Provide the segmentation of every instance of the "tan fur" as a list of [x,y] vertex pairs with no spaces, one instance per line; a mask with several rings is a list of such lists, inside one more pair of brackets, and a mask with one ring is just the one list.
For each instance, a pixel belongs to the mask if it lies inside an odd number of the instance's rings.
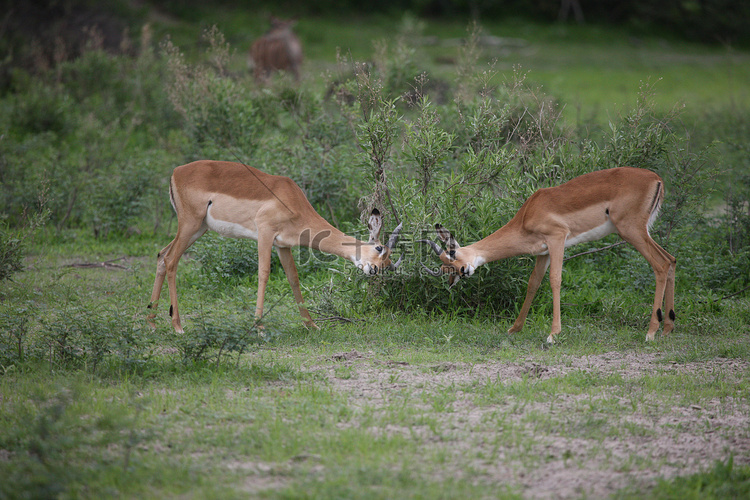
[[449,282],[452,286],[462,277],[471,275],[478,265],[509,257],[526,254],[537,255],[536,265],[529,280],[527,294],[518,317],[508,332],[516,332],[522,329],[533,298],[548,268],[553,296],[553,318],[549,342],[561,331],[560,306],[560,291],[563,259],[566,242],[591,241],[615,232],[635,247],[652,266],[657,281],[647,340],[653,340],[659,324],[662,300],[665,306],[664,336],[674,329],[674,279],[676,260],[649,237],[648,227],[658,212],[664,197],[663,181],[656,173],[643,169],[622,167],[588,173],[556,187],[540,189],[527,199],[513,218],[504,226],[485,238],[465,247],[460,247],[451,234],[440,226],[437,233],[455,253],[453,258],[447,251],[440,254],[442,274],[450,274]]
[[[390,258],[400,227],[395,230],[388,245],[381,245],[378,240],[382,224],[380,214],[374,209],[371,218],[370,242],[366,243],[343,233],[330,224],[315,211],[300,188],[289,178],[267,174],[247,165],[229,162],[204,160],[182,165],[174,170],[170,183],[170,198],[177,214],[178,226],[176,237],[158,254],[156,275],[149,308],[156,309],[165,278],[168,283],[173,328],[182,333],[176,293],[176,270],[181,256],[201,236],[210,229],[228,237],[256,239],[258,243],[258,285],[256,315],[258,319],[262,318],[265,289],[269,275],[272,249],[276,248],[303,318],[308,326],[316,327],[303,303],[296,267],[290,250],[293,246],[306,246],[346,258],[370,275],[393,267]],[[151,324],[155,314],[148,316]]]
[[297,82],[300,77],[300,71],[303,59],[302,46],[300,41],[291,28],[296,24],[296,20],[283,20],[271,17],[271,27],[269,31],[254,42],[250,50],[250,56],[254,66],[254,76],[257,82],[265,82],[273,71],[289,71]]

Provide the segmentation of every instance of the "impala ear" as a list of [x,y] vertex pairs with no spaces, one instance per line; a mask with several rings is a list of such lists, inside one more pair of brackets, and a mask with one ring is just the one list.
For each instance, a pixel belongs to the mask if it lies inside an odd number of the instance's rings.
[[379,242],[379,239],[382,228],[382,218],[380,213],[375,207],[372,211],[370,216],[368,220],[368,227],[370,235],[369,243],[374,243]]
[[451,233],[440,224],[436,224],[435,227],[438,237],[445,243],[449,250],[456,250],[460,248],[460,246]]

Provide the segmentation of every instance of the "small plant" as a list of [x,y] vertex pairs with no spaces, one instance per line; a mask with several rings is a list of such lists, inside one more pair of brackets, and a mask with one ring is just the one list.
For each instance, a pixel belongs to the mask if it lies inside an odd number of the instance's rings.
[[162,44],[162,50],[166,57],[169,77],[166,86],[167,93],[174,108],[184,119],[196,156],[209,157],[224,157],[230,150],[239,158],[248,157],[255,144],[257,130],[263,120],[259,116],[248,90],[228,76],[227,67],[230,51],[229,45],[225,40],[222,33],[214,27],[203,32],[203,37],[210,47],[207,54],[208,64],[191,65],[187,63],[184,55],[169,39]]
[[150,356],[150,349],[155,339],[143,320],[133,321],[132,315],[122,310],[109,311],[91,310],[79,305],[68,304],[54,317],[40,322],[44,328],[40,341],[46,345],[50,363],[55,366],[72,369],[86,369],[95,373],[105,362],[111,362],[117,365],[131,368],[141,366]]
[[232,353],[236,354],[238,360],[250,345],[260,343],[263,339],[270,338],[271,334],[260,329],[251,315],[239,316],[225,310],[218,312],[202,313],[201,318],[178,343],[184,361],[193,363],[207,361],[213,361],[218,369],[223,358]]
[[[743,498],[750,495],[750,470],[747,466],[739,467],[734,465],[733,457],[731,455],[725,462],[717,461],[711,470],[685,477],[680,477],[670,480],[660,479],[654,489],[649,492],[649,496],[656,498],[685,499],[706,499]],[[639,495],[630,496],[626,494],[621,498],[628,498],[643,497]]]
[[35,233],[44,226],[49,218],[50,212],[46,207],[48,190],[45,182],[38,196],[38,204],[36,210],[32,213],[24,209],[21,228],[15,230],[10,227],[5,216],[0,215],[0,282],[10,279],[12,275],[23,269],[22,259],[28,243],[32,240]]
[[17,362],[23,362],[25,358],[25,351],[28,340],[29,326],[29,312],[26,308],[14,307],[1,307],[0,312],[0,342],[0,369],[4,371]]
[[372,208],[390,206],[393,215],[395,211],[388,186],[387,166],[390,159],[393,147],[401,131],[402,118],[396,107],[397,98],[390,98],[384,88],[382,81],[359,65],[357,72],[358,98],[361,117],[357,129],[357,141],[362,151],[361,158],[361,165],[373,183],[372,194],[363,201],[362,214],[369,214]]
[[[406,159],[411,161],[418,167],[421,178],[421,188],[423,196],[427,193],[433,174],[441,170],[441,163],[448,155],[452,146],[453,137],[450,133],[439,127],[439,117],[428,97],[419,93],[416,106],[420,114],[415,121],[407,123],[405,141]],[[427,80],[425,75],[418,80],[421,85]]]
[[[90,485],[111,474],[122,475],[124,463],[127,472],[128,454],[138,436],[129,408],[111,401],[104,407],[82,414],[78,404],[88,394],[76,381],[69,386],[41,389],[22,404],[15,402],[6,402],[14,405],[15,412],[9,414],[13,417],[5,421],[0,446],[11,459],[0,462],[0,473],[4,477],[0,484],[0,498],[51,498],[79,495],[83,484]],[[89,467],[91,449],[105,447],[118,453],[122,450],[124,460],[113,460],[114,455],[104,459],[95,467]],[[96,496],[104,495],[107,490],[99,485],[87,490]]]
[[[227,286],[235,285],[257,274],[258,269],[257,254],[258,256],[257,245],[253,240],[225,238],[209,232],[195,244],[192,250],[192,255],[201,265],[198,272],[202,286],[221,290]],[[273,263],[277,261],[272,258],[272,269]]]

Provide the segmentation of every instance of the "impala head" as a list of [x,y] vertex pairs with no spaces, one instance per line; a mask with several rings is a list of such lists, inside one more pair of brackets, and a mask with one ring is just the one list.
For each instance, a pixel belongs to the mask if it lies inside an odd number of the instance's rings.
[[271,27],[270,31],[277,31],[288,30],[292,28],[297,24],[298,18],[294,17],[289,19],[278,18],[274,16],[270,16],[269,20]]
[[391,260],[391,254],[398,240],[402,226],[400,223],[392,233],[387,243],[384,245],[380,243],[380,235],[382,228],[382,218],[378,209],[373,209],[368,220],[368,227],[370,234],[368,244],[361,248],[358,255],[355,260],[355,264],[367,275],[375,275],[382,271],[387,270],[395,271],[401,263],[402,258],[401,256],[395,264]]
[[461,248],[457,241],[449,231],[439,224],[434,225],[438,236],[445,244],[447,249],[443,250],[438,244],[431,240],[418,240],[421,242],[429,244],[443,263],[438,270],[433,270],[422,264],[427,272],[433,276],[449,275],[449,284],[451,287],[456,284],[461,277],[467,277],[472,275],[480,263],[473,251],[467,247]]

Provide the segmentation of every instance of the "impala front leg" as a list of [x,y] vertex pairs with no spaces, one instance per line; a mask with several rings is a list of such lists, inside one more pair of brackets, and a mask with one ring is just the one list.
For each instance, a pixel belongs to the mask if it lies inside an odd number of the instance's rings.
[[564,254],[564,238],[560,241],[549,242],[550,276],[550,283],[553,299],[553,315],[550,335],[547,340],[548,343],[554,343],[554,337],[561,332],[561,291],[562,269]]
[[261,323],[263,315],[265,291],[270,274],[271,259],[273,240],[273,236],[269,237],[264,237],[264,235],[259,235],[258,242],[258,283],[255,318],[258,328],[263,328]]
[[526,296],[520,312],[514,323],[508,331],[508,333],[513,333],[520,332],[523,327],[532,302],[546,272],[550,262],[549,255],[538,255],[536,261],[535,266],[529,279]]
[[156,311],[158,307],[158,303],[163,286],[164,281],[166,277],[166,266],[164,256],[171,247],[173,242],[170,242],[170,244],[160,251],[157,255],[157,265],[154,284],[150,302],[147,307],[151,310],[147,317],[147,322],[151,328],[156,328],[154,321],[153,321],[156,315]]
[[319,329],[312,319],[308,311],[304,305],[304,300],[300,288],[300,284],[298,275],[291,249],[278,247],[277,249],[281,263],[291,287],[296,302],[299,308],[300,313],[308,328]]

